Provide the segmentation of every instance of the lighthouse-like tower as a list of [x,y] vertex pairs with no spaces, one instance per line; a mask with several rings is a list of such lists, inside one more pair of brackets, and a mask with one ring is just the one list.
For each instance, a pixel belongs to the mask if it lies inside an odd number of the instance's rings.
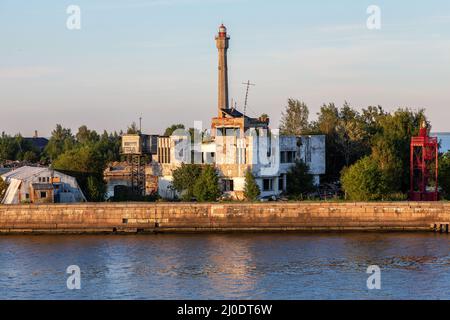
[[218,51],[219,58],[218,73],[218,116],[219,118],[223,117],[222,109],[229,110],[228,84],[228,72],[227,55],[227,51],[229,47],[229,41],[230,37],[227,35],[227,31],[226,27],[222,24],[219,28],[219,32],[215,39],[216,39],[216,44]]

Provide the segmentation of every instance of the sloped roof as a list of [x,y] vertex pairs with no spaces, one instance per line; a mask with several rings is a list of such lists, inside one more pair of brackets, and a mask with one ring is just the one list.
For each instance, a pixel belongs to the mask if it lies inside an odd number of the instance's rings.
[[18,180],[24,180],[28,178],[39,174],[50,169],[43,167],[38,167],[24,166],[4,174],[1,177],[5,180],[17,179]]
[[[235,118],[240,118],[244,116],[244,114],[240,112],[236,109],[221,109],[221,111],[227,115],[232,117]],[[245,118],[250,118],[247,116],[245,116]]]

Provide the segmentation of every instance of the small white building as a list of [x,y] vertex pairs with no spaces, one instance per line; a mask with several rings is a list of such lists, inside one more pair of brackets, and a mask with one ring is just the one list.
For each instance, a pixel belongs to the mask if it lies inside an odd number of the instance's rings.
[[35,203],[70,203],[85,202],[86,200],[75,178],[52,169],[45,167],[35,167],[25,166],[1,175],[1,178],[8,184],[8,188],[4,197],[1,203],[6,204]]

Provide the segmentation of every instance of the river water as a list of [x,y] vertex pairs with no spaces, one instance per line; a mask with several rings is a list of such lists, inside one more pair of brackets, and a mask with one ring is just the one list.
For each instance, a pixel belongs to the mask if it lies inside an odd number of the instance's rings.
[[[0,236],[0,298],[5,299],[450,299],[450,257],[449,253],[450,237],[446,235],[427,233],[333,233],[283,234],[143,235],[139,236]],[[68,290],[66,283],[67,279],[66,268],[70,265],[79,265],[81,272],[81,290]],[[369,276],[366,272],[369,265],[378,265],[381,269],[381,290],[368,290],[366,282]]]

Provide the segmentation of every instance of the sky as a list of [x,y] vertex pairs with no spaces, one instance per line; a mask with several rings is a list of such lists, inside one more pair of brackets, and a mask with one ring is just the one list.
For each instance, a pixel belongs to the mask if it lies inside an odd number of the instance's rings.
[[[144,133],[159,134],[172,123],[184,123],[188,128],[200,119],[208,129],[211,117],[216,116],[217,96],[217,51],[214,38],[221,23],[226,24],[230,36],[229,65],[230,97],[241,107],[244,103],[245,87],[242,83],[248,80],[257,85],[250,89],[248,114],[256,117],[267,112],[273,127],[277,127],[288,97],[303,100],[310,108],[311,120],[315,118],[322,104],[332,102],[339,106],[346,102],[359,109],[372,105],[380,105],[390,111],[400,107],[425,108],[435,131],[450,131],[450,0],[411,1],[401,0],[326,0],[316,1],[294,0],[0,0],[0,132],[30,136],[37,130],[40,136],[48,136],[57,123],[76,131],[82,124],[99,131],[125,130],[130,123],[141,118]],[[81,30],[69,30],[66,25],[69,16],[66,12],[68,5],[78,5],[81,10]],[[369,5],[377,5],[381,11],[381,30],[372,30],[366,27]]]

